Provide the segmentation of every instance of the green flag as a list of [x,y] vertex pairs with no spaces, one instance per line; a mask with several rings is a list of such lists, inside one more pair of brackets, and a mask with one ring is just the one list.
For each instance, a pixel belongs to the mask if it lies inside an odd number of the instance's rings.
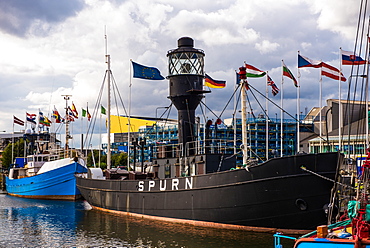
[[86,110],[84,109],[82,109],[82,117],[86,117]]
[[101,104],[101,114],[107,115],[106,114],[106,110]]

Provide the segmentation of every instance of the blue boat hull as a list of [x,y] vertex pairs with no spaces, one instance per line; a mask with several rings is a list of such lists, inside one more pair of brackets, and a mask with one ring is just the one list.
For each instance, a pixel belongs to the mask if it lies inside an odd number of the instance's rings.
[[47,199],[72,200],[78,199],[81,195],[79,190],[77,189],[76,184],[75,173],[86,173],[87,171],[86,167],[83,166],[76,162],[75,162],[68,165],[40,174],[34,176],[17,179],[9,179],[9,177],[6,177],[6,189],[9,195],[28,198]]
[[364,240],[360,241],[345,239],[338,239],[316,238],[301,238],[303,239],[298,239],[296,244],[295,244],[294,248],[348,248],[352,247],[351,248],[355,247],[368,248],[370,247],[370,241],[368,240]]

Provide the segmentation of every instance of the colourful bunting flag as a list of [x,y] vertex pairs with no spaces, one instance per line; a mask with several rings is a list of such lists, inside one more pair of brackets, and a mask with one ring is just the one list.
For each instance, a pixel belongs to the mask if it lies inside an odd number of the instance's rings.
[[89,114],[88,106],[86,111],[88,120],[89,122],[91,118],[90,112]]
[[43,116],[43,114],[40,110],[39,115],[39,124],[45,126],[50,126],[51,124],[51,122],[47,117]]
[[36,124],[36,114],[32,114],[26,113],[26,120],[31,123]]
[[106,110],[101,104],[101,114],[107,115],[106,114]]
[[54,108],[52,116],[52,119],[54,119],[55,123],[61,123],[63,120],[60,115],[56,108]]
[[75,118],[78,119],[78,113],[76,108],[73,102],[72,101],[72,105],[71,109]]

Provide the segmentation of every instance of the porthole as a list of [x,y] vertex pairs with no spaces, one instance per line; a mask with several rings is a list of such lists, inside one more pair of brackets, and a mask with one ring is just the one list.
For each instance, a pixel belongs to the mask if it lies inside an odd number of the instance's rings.
[[302,199],[297,199],[295,202],[296,206],[301,210],[303,211],[307,210],[307,203]]

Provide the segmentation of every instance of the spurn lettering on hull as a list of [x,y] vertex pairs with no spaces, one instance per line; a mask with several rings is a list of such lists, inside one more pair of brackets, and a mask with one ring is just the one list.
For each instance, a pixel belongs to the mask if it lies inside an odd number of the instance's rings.
[[181,180],[178,178],[176,178],[168,180],[157,180],[139,181],[137,187],[138,191],[142,191],[161,190],[159,191],[171,190],[173,191],[181,189],[192,189],[193,187],[193,177],[189,177],[191,178],[183,178],[186,180]]

